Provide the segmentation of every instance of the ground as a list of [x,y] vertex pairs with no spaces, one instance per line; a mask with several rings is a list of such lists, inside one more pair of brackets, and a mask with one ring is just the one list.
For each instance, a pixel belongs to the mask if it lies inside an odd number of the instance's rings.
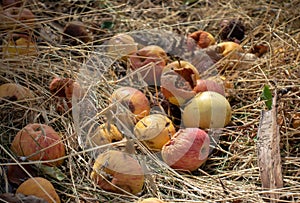
[[[261,112],[268,109],[263,97],[265,85],[270,88],[271,98],[277,91],[277,122],[280,134],[280,152],[284,187],[277,190],[281,202],[300,202],[299,144],[300,132],[299,124],[300,104],[300,19],[299,10],[300,2],[296,0],[282,1],[217,0],[123,1],[108,1],[104,0],[94,1],[67,1],[33,0],[23,1],[21,8],[29,8],[35,16],[35,21],[30,23],[25,32],[34,43],[37,53],[30,56],[14,57],[5,55],[5,48],[13,33],[20,32],[20,26],[7,26],[8,18],[3,17],[3,0],[1,10],[1,20],[0,29],[2,48],[0,63],[0,84],[15,82],[33,90],[34,98],[20,102],[0,99],[0,193],[15,192],[17,185],[8,181],[9,176],[7,172],[9,166],[17,162],[16,157],[9,147],[17,132],[29,123],[44,123],[53,127],[62,137],[67,152],[63,164],[51,172],[35,168],[35,175],[47,178],[54,186],[62,202],[132,202],[148,197],[157,197],[169,202],[185,202],[189,201],[210,202],[267,202],[266,196],[270,191],[262,188],[258,164],[257,137]],[[215,65],[213,75],[221,77],[226,89],[226,97],[232,106],[232,119],[230,124],[218,133],[218,143],[211,152],[207,162],[196,171],[191,173],[171,170],[160,161],[159,156],[149,156],[135,144],[136,152],[146,156],[147,164],[151,172],[147,176],[143,191],[137,195],[111,193],[96,187],[90,177],[96,151],[84,146],[81,135],[87,131],[87,122],[92,117],[94,123],[100,124],[108,120],[106,109],[109,103],[109,98],[114,89],[125,84],[141,89],[150,95],[150,91],[141,83],[128,83],[128,70],[123,69],[124,63],[108,59],[103,49],[108,40],[117,33],[125,33],[134,35],[147,44],[160,43],[175,57],[181,57],[184,53],[177,44],[178,40],[197,30],[204,30],[211,33],[218,43],[225,40],[221,38],[221,23],[231,19],[240,20],[245,28],[245,35],[240,44],[246,52],[251,52],[256,45],[262,45],[268,50],[256,60],[246,63],[222,60]],[[48,88],[53,77],[70,77],[88,90],[85,101],[95,105],[81,104],[79,111],[75,109],[62,113],[56,112],[57,100]],[[80,21],[86,26],[89,34],[86,43],[76,41],[72,44],[69,37],[64,34],[64,28],[70,21]],[[125,143],[121,142],[117,147],[123,150]],[[168,43],[172,43],[172,47],[167,49]]]

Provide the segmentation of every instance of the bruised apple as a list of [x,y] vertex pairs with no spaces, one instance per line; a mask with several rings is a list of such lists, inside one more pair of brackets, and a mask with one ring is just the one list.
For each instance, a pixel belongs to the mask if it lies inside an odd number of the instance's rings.
[[77,98],[79,98],[83,96],[84,92],[79,83],[70,78],[54,78],[51,82],[49,86],[50,92],[56,96],[63,97],[68,98],[66,99],[71,99],[72,97],[73,96]]
[[33,98],[34,96],[32,91],[26,87],[23,86],[15,83],[6,83],[1,85],[0,86],[0,98],[4,98],[12,101],[25,100],[23,99]]
[[131,54],[137,52],[138,48],[137,49],[137,44],[133,38],[129,35],[127,34],[121,33],[114,36],[109,40],[107,46],[108,44],[107,52],[113,56],[117,56],[120,58],[127,57]]
[[72,45],[77,45],[81,43],[79,42],[87,43],[91,41],[92,39],[92,38],[88,32],[86,27],[84,23],[79,21],[73,21],[68,23],[67,23],[63,31],[65,35],[63,35],[63,36],[66,41]]
[[24,182],[17,188],[16,193],[20,193],[26,195],[33,195],[39,198],[45,199],[48,203],[52,203],[53,202],[58,203],[62,202],[61,201],[57,193],[56,192],[54,187],[51,182],[44,178],[40,177],[32,177]]
[[115,125],[111,124],[104,123],[97,127],[96,131],[90,139],[92,145],[95,146],[99,146],[122,140],[123,139],[123,135],[121,133]]
[[225,96],[225,93],[224,86],[213,80],[205,79],[199,79],[198,78],[197,83],[193,90],[197,93],[207,91],[211,91],[216,92],[224,96]]
[[4,29],[17,32],[26,31],[27,31],[34,28],[35,26],[35,15],[28,9],[23,7],[19,7],[11,6],[13,7],[6,8],[0,16],[0,25],[1,29]]
[[134,114],[136,119],[138,120],[148,115],[149,115],[150,109],[150,105],[149,101],[144,93],[139,90],[132,87],[126,86],[125,87],[121,87],[115,90],[112,94],[110,99],[112,103],[117,102],[116,106],[119,106],[118,102],[119,103],[129,110],[130,112]]
[[241,54],[239,54],[244,52],[244,51],[240,44],[231,41],[227,41],[227,42],[218,43],[217,45],[209,46],[209,47],[205,49],[205,51],[210,57],[214,62],[218,61],[224,57],[230,55],[230,58],[234,58],[235,59],[240,58]]
[[175,134],[176,131],[174,126],[171,121],[167,116],[159,114],[152,114],[147,116],[142,119],[135,125],[134,132],[135,136],[147,147],[151,150],[158,151],[160,151],[164,144],[169,141],[171,137]]
[[230,123],[231,117],[231,107],[229,103],[226,98],[222,95],[216,92],[208,91],[204,91],[206,92],[199,93],[193,98],[188,102],[184,108],[182,116],[182,120],[185,127],[199,127],[203,129],[210,128],[222,128]]
[[120,193],[124,193],[124,191],[131,193],[136,195],[141,192],[144,184],[144,175],[143,170],[141,166],[137,160],[127,153],[119,151],[114,150],[110,150],[98,155],[93,166],[93,170],[91,174],[91,178],[98,186],[104,190],[112,192]]
[[216,43],[215,39],[212,34],[211,34],[208,32],[202,30],[198,30],[188,35],[188,46],[190,49],[193,48],[193,44],[195,44],[200,48],[205,48]]
[[167,55],[165,51],[161,47],[154,45],[148,45],[150,46],[146,46],[141,49],[130,55],[129,60],[132,69],[135,70],[140,69],[139,73],[141,74],[145,82],[150,85],[159,85],[160,81],[161,74],[163,69],[166,65],[167,61]]
[[184,170],[193,171],[200,167],[207,159],[209,152],[210,139],[206,132],[198,128],[187,128],[185,129],[181,129],[173,136],[169,142],[164,145],[161,152],[164,162],[174,169],[179,169]]
[[19,131],[12,142],[11,149],[16,155],[20,156],[24,156],[28,159],[34,161],[49,161],[44,164],[52,166],[58,166],[63,163],[63,159],[55,161],[51,161],[52,160],[61,158],[65,156],[65,147],[59,134],[51,127],[47,125],[43,124],[33,123],[35,124],[29,124]]
[[13,34],[13,36],[3,43],[2,50],[3,54],[5,58],[16,58],[22,56],[36,56],[38,53],[35,42],[32,41],[31,37],[28,36],[23,34]]
[[57,97],[57,111],[60,112],[64,112],[67,110],[72,108],[72,98],[81,99],[84,95],[84,91],[80,84],[70,78],[54,78],[51,82],[49,86],[49,89],[52,94]]
[[196,94],[193,90],[197,83],[197,79],[200,78],[198,70],[190,63],[186,61],[174,61],[166,66],[163,71],[161,78],[161,91],[168,101],[173,104],[180,106],[190,99],[196,95]]

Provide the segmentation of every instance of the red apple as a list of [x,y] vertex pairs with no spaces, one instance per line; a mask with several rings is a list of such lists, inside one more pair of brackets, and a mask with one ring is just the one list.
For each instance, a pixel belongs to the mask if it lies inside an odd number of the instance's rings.
[[207,91],[211,91],[216,92],[224,96],[225,96],[225,93],[224,86],[220,84],[213,80],[205,79],[199,79],[198,78],[197,83],[193,90],[197,93]]
[[161,152],[164,162],[170,166],[175,169],[179,169],[184,170],[193,171],[200,167],[207,159],[209,152],[210,139],[206,132],[198,128],[188,128],[184,129],[181,129],[173,136],[169,142],[164,145]]
[[121,33],[114,36],[109,40],[107,46],[108,44],[107,52],[113,56],[120,58],[126,58],[131,54],[137,52],[138,49],[137,44],[133,38],[129,35],[124,33]]
[[4,29],[17,32],[24,31],[29,31],[29,30],[34,28],[35,26],[35,16],[29,9],[22,7],[10,7],[6,9],[5,9],[1,15],[0,16],[0,21],[1,29]]
[[195,67],[187,61],[174,61],[166,66],[163,71],[161,78],[161,91],[168,101],[173,104],[177,105],[181,105],[196,95],[196,94],[193,90],[197,83],[197,79],[199,79],[199,73]]
[[50,161],[45,164],[51,166],[58,166],[63,163],[63,159],[55,161],[51,161],[52,160],[61,158],[65,156],[65,147],[63,143],[60,135],[51,127],[47,125],[43,124],[33,123],[35,124],[29,124],[19,131],[12,142],[11,148],[14,153],[19,156],[24,156],[33,161]]
[[[120,103],[132,113],[135,115],[136,120],[139,120],[148,115],[149,115],[150,110],[150,106],[149,101],[144,93],[139,90],[132,87],[125,86],[127,87],[121,87],[115,90],[112,94],[110,98],[110,99],[112,103],[117,102],[115,106],[114,110],[115,112],[117,107],[118,109],[119,104],[117,103]],[[128,113],[127,116],[127,120],[128,118]]]
[[17,188],[16,193],[20,193],[26,195],[33,195],[39,198],[45,199],[46,201],[50,203],[51,202],[60,203],[61,201],[57,193],[56,192],[54,187],[51,182],[44,178],[40,177],[32,177],[24,182]]
[[150,45],[145,47],[130,55],[129,60],[131,67],[133,70],[140,69],[140,72],[139,72],[142,76],[145,82],[150,85],[159,85],[160,83],[160,79],[163,68],[166,66],[167,59],[167,55],[165,51],[160,47],[155,45]]
[[119,193],[124,193],[124,191],[131,193],[136,195],[141,192],[144,184],[144,173],[142,168],[138,161],[133,157],[127,153],[119,151],[114,150],[110,150],[103,153],[99,154],[93,166],[93,170],[91,174],[91,179],[101,188],[108,191]]

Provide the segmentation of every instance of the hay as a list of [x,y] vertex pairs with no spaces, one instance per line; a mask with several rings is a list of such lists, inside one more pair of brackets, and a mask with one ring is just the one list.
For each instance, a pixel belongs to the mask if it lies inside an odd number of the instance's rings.
[[[208,1],[194,0],[150,1],[66,1],[28,0],[23,4],[23,8],[28,8],[36,15],[36,28],[31,30],[33,38],[37,41],[39,53],[38,57],[10,60],[1,55],[0,66],[0,83],[16,82],[30,88],[36,96],[33,100],[18,102],[0,101],[0,139],[1,143],[0,158],[0,193],[15,191],[8,184],[5,172],[8,165],[16,164],[10,150],[10,143],[17,132],[29,122],[37,122],[49,124],[63,134],[67,154],[64,165],[58,168],[67,176],[61,181],[46,174],[41,174],[49,179],[54,185],[63,202],[132,202],[142,198],[154,196],[173,202],[260,202],[269,201],[263,196],[271,191],[261,188],[257,158],[256,137],[261,110],[266,109],[265,103],[260,98],[264,85],[269,85],[272,91],[278,90],[278,124],[280,125],[281,151],[284,187],[271,192],[279,193],[281,198],[278,202],[293,202],[300,201],[299,145],[300,131],[292,127],[293,117],[300,110],[300,28],[299,2],[295,0],[287,1],[230,1],[216,0]],[[138,152],[144,160],[149,171],[144,190],[140,196],[115,194],[104,191],[95,186],[89,177],[96,150],[88,148],[80,144],[80,132],[84,135],[92,126],[106,121],[106,114],[110,95],[115,88],[128,83],[132,86],[141,88],[145,85],[139,81],[132,81],[129,76],[123,77],[127,73],[122,64],[100,52],[105,41],[118,32],[132,33],[157,28],[175,33],[176,37],[201,29],[211,32],[219,42],[220,22],[224,19],[241,19],[246,26],[246,37],[242,44],[247,51],[257,43],[264,43],[269,47],[270,51],[253,63],[242,66],[235,62],[223,60],[217,64],[222,71],[222,77],[227,85],[227,97],[232,106],[233,112],[232,124],[222,130],[219,141],[206,163],[197,171],[189,174],[171,169],[136,142]],[[52,77],[70,77],[80,81],[83,86],[89,90],[79,107],[88,107],[75,118],[71,111],[61,114],[56,113],[55,99],[48,90]],[[63,28],[67,23],[74,20],[83,21],[93,35],[93,42],[71,46],[65,43]],[[5,42],[11,30],[0,29],[1,43]],[[122,141],[114,144],[123,149],[126,144]],[[167,39],[172,38],[167,31],[163,36]],[[146,88],[145,92],[153,97],[153,92]],[[113,70],[118,70],[119,75],[113,74]],[[107,63],[113,63],[112,67],[107,67]],[[233,64],[234,68],[227,68]]]

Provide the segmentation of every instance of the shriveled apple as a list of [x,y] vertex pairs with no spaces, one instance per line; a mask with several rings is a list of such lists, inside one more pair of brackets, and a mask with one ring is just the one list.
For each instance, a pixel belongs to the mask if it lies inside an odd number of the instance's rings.
[[222,128],[230,123],[231,117],[231,107],[229,103],[226,98],[222,95],[218,93],[210,91],[204,91],[206,92],[199,93],[193,98],[188,102],[184,108],[182,116],[182,120],[185,127],[199,127],[203,129],[210,128]]
[[161,47],[154,45],[148,45],[150,46],[146,46],[130,55],[129,60],[132,70],[141,69],[140,73],[142,76],[145,82],[146,82],[150,85],[159,85],[160,83],[160,79],[163,68],[166,66],[167,60],[167,55],[165,51]]
[[2,29],[10,30],[10,31],[14,30],[15,32],[28,31],[34,28],[35,26],[35,15],[29,9],[22,7],[16,7],[12,7],[6,8],[0,16],[0,23],[1,27],[0,31]]
[[161,78],[161,91],[168,101],[173,104],[177,105],[181,105],[196,95],[196,94],[193,90],[197,83],[197,79],[200,78],[198,70],[190,63],[186,61],[174,61],[166,66],[163,71]]
[[38,52],[36,45],[34,41],[32,41],[31,37],[28,36],[23,34],[14,34],[13,36],[8,39],[8,41],[4,41],[2,51],[5,58],[15,58],[23,56],[35,56],[39,53]]
[[[138,120],[148,115],[149,115],[150,110],[150,106],[149,101],[144,93],[139,90],[132,87],[127,86],[125,87],[121,87],[115,90],[112,94],[110,98],[110,99],[112,103],[117,102],[114,107],[118,108],[119,104],[117,103],[119,103],[129,110],[129,111],[135,115],[136,120]],[[127,120],[128,118],[128,113],[127,115]],[[117,111],[115,108],[113,109]]]
[[218,61],[224,57],[229,55],[230,53],[230,57],[236,59],[241,58],[241,53],[244,53],[244,51],[240,44],[233,42],[229,41],[227,42],[218,43],[217,45],[209,46],[209,47],[205,49],[205,51],[210,57],[214,62]]
[[189,49],[193,49],[195,43],[199,48],[205,48],[211,45],[214,45],[216,42],[215,37],[214,39],[213,35],[208,32],[202,30],[198,30],[188,35],[188,45]]
[[151,150],[158,151],[160,151],[164,144],[168,142],[173,135],[174,135],[176,131],[174,125],[173,125],[171,120],[166,116],[161,114],[152,114],[147,116],[142,119],[136,124],[134,129],[134,133],[139,140],[147,147]]
[[67,23],[63,31],[65,35],[63,36],[66,41],[72,45],[77,45],[81,43],[79,42],[87,43],[91,41],[92,39],[92,38],[86,27],[84,23],[79,21],[72,21],[68,23]]
[[61,158],[65,156],[65,147],[63,143],[60,135],[51,127],[47,125],[43,124],[33,123],[35,124],[29,124],[19,131],[12,142],[11,146],[11,150],[18,156],[24,156],[28,159],[34,161],[49,161],[44,164],[51,166],[58,166],[63,163],[63,159],[55,161],[50,161],[52,160]]
[[0,98],[4,98],[10,100],[15,101],[27,99],[33,98],[34,96],[33,92],[29,89],[28,88],[18,84],[14,83],[7,83],[0,85]]
[[127,58],[130,54],[135,53],[138,49],[137,44],[133,38],[129,35],[124,33],[121,33],[114,36],[110,39],[109,40],[107,44],[108,48],[107,47],[107,52],[113,56],[120,58]]
[[62,202],[61,201],[57,193],[56,192],[54,187],[51,182],[44,178],[40,177],[34,177],[29,179],[24,182],[17,188],[16,193],[20,193],[26,195],[33,195],[39,198],[45,199],[48,203],[52,203],[53,202],[58,203]]
[[224,86],[213,80],[205,79],[199,79],[198,78],[197,83],[193,90],[197,93],[207,91],[211,91],[216,92],[224,96],[225,96],[225,93]]
[[207,159],[209,152],[210,139],[206,132],[198,128],[188,128],[184,129],[181,129],[173,136],[169,142],[164,145],[161,152],[163,160],[171,167],[175,169],[179,169],[184,170],[193,171],[200,167]]
[[72,98],[74,98],[79,99],[83,97],[85,92],[79,83],[70,78],[54,78],[51,82],[49,86],[49,90],[54,96],[59,97],[57,100],[57,108],[56,108],[58,112],[64,112],[72,108]]
[[111,124],[104,123],[97,127],[97,128],[92,137],[91,135],[90,141],[93,147],[94,146],[99,146],[117,141],[119,141],[123,139],[123,135],[121,133],[115,125]]
[[137,159],[136,159],[127,153],[119,151],[114,150],[110,150],[106,152],[99,155],[98,156],[93,166],[93,170],[91,174],[91,178],[98,186],[104,190],[112,192],[120,193],[124,193],[124,191],[131,193],[136,195],[141,192],[144,184],[144,173],[142,168]]

